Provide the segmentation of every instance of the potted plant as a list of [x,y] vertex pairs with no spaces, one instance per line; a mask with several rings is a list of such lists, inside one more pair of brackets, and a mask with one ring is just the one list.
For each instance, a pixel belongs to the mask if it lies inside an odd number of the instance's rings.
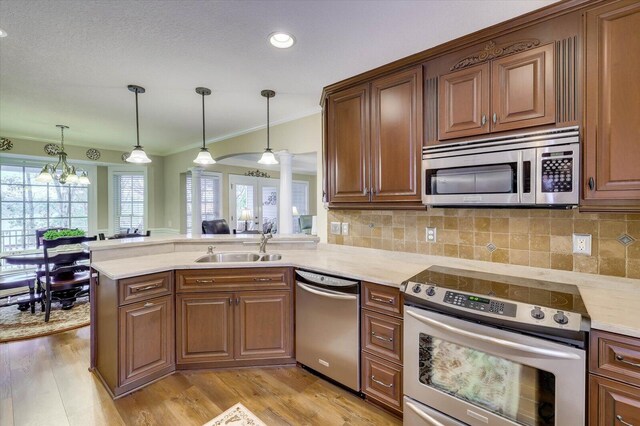
[[60,238],[81,237],[86,235],[85,231],[78,229],[66,229],[62,230],[50,230],[43,234],[43,240],[54,240]]

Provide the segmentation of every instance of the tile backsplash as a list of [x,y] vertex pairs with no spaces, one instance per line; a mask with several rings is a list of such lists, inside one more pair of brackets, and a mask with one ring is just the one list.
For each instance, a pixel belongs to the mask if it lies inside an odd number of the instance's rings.
[[[462,258],[512,264],[634,278],[640,278],[640,214],[580,213],[576,210],[502,209],[446,209],[435,208],[424,211],[329,210],[328,222],[350,223],[349,235],[327,235],[329,243]],[[592,235],[591,255],[572,254],[572,233]],[[437,231],[437,242],[428,244],[425,237],[426,227],[435,227]]]

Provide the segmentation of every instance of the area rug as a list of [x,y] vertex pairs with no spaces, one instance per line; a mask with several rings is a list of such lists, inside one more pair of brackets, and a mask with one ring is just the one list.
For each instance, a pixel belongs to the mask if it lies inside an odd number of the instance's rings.
[[86,326],[90,323],[90,305],[88,296],[77,299],[73,308],[69,310],[64,310],[60,309],[60,304],[53,303],[49,323],[44,322],[45,313],[41,312],[40,305],[37,305],[35,314],[31,314],[31,310],[23,311],[19,311],[16,306],[12,306],[0,308],[0,343],[33,338],[57,333]]
[[266,426],[266,424],[259,419],[241,403],[236,404],[221,414],[202,426]]

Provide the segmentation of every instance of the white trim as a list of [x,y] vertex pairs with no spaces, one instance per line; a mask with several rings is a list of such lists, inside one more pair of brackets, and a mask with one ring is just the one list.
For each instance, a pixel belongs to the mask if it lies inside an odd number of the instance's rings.
[[122,174],[130,172],[142,172],[144,176],[144,182],[145,186],[144,190],[145,194],[144,199],[144,230],[148,229],[149,224],[148,219],[149,201],[148,203],[149,195],[148,171],[146,166],[123,165],[113,166],[108,167],[108,226],[110,235],[116,233],[114,226],[113,215],[114,215],[113,194],[113,178],[114,174]]

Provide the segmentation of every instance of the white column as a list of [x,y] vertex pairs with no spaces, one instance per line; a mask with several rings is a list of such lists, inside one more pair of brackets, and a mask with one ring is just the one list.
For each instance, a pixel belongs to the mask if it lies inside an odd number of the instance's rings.
[[195,167],[190,169],[191,171],[191,218],[192,222],[191,235],[195,237],[202,235],[202,225],[201,202],[201,178],[202,168]]
[[278,232],[281,234],[293,234],[293,228],[292,195],[292,154],[285,150],[279,152],[280,174],[279,207],[279,221]]

